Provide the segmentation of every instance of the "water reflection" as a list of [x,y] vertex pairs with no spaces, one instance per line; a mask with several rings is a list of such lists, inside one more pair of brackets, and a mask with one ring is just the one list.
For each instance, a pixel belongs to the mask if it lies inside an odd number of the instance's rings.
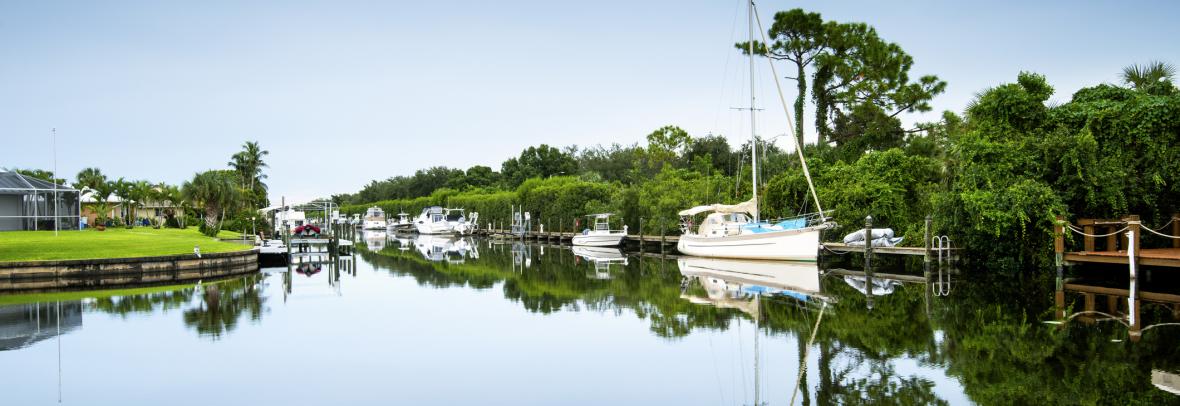
[[571,248],[572,253],[576,256],[577,262],[584,261],[591,265],[585,276],[595,279],[611,279],[611,274],[612,266],[620,270],[626,267],[628,260],[626,256],[619,248],[613,247],[597,247],[575,246]]
[[183,318],[185,325],[196,330],[200,336],[218,339],[236,328],[243,317],[253,322],[260,322],[266,300],[261,291],[262,275],[255,274],[248,277],[200,286],[194,289],[199,297],[198,303],[183,311]]
[[37,342],[65,334],[82,327],[82,306],[80,301],[66,301],[68,302],[34,303],[4,306],[0,306],[0,351],[18,350],[29,346]]
[[[1061,297],[1054,297],[1055,282],[999,269],[975,268],[958,273],[913,262],[862,272],[854,262],[829,264],[719,260],[686,257],[670,259],[621,252],[534,244],[517,240],[498,241],[427,236],[405,238],[386,235],[380,244],[366,240],[355,258],[305,253],[289,267],[268,269],[248,277],[188,286],[112,293],[85,293],[63,301],[62,331],[91,345],[75,350],[80,359],[100,359],[107,348],[126,341],[139,344],[103,366],[166,390],[180,390],[186,379],[154,380],[134,374],[146,367],[184,377],[185,367],[151,364],[126,353],[172,351],[201,359],[217,358],[230,369],[238,359],[267,360],[250,365],[251,374],[312,373],[340,367],[349,381],[381,376],[382,380],[347,387],[353,403],[379,403],[392,387],[400,393],[430,392],[413,403],[504,403],[520,400],[507,387],[514,384],[531,392],[582,393],[584,382],[543,378],[581,373],[599,362],[619,377],[609,387],[616,398],[558,399],[548,403],[599,404],[619,401],[698,404],[794,404],[896,403],[929,404],[1175,403],[1176,371],[1180,371],[1180,328],[1168,326],[1177,320],[1180,303],[1149,286],[1138,286],[1140,341],[1126,340],[1132,303],[1114,287],[1074,280],[1062,285]],[[45,312],[56,312],[58,300],[0,306],[0,365],[29,365],[41,342],[57,333]],[[327,403],[342,392],[287,386],[264,395],[298,402]],[[432,384],[457,380],[469,382],[479,399],[458,398]],[[305,349],[304,340],[324,343],[330,356],[289,356]],[[515,382],[496,381],[490,369],[509,375],[544,374]],[[18,389],[15,404],[44,403],[35,393]],[[219,382],[255,404],[250,387]],[[87,375],[94,382],[121,388],[115,378]],[[1070,318],[1075,322],[1051,326],[1040,321]],[[1089,311],[1106,313],[1124,322],[1104,320]],[[461,361],[466,368],[431,369]],[[168,342],[168,351],[143,344]],[[209,395],[211,401],[228,400],[218,392]],[[0,379],[22,377],[9,370]],[[633,373],[667,379],[643,379]],[[576,335],[582,325],[594,328]]]

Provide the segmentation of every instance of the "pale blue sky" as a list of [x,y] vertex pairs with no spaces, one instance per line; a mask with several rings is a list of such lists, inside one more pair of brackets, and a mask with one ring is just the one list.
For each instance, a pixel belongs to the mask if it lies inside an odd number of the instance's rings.
[[[603,1],[591,2],[342,2],[131,2],[2,2],[0,15],[0,166],[50,168],[50,127],[58,128],[59,171],[72,177],[81,167],[98,166],[111,176],[178,183],[203,170],[222,166],[244,140],[258,140],[270,153],[272,201],[285,194],[291,200],[355,191],[368,182],[430,166],[498,165],[531,144],[584,145],[639,142],[652,129],[675,123],[695,135],[723,133],[736,143],[749,137],[743,114],[728,109],[746,103],[745,62],[731,45],[745,36],[743,1]],[[797,7],[822,13],[825,19],[866,22],[915,57],[914,76],[933,72],[949,82],[948,92],[934,100],[934,113],[905,117],[906,123],[937,119],[937,110],[959,110],[981,89],[1012,80],[1021,69],[1045,73],[1062,101],[1080,87],[1115,81],[1122,66],[1158,59],[1180,64],[1180,6],[1173,2],[936,2],[768,1],[758,4],[766,20],[776,11]],[[771,136],[787,131],[763,62],[756,73],[765,119],[759,122],[760,133]]]

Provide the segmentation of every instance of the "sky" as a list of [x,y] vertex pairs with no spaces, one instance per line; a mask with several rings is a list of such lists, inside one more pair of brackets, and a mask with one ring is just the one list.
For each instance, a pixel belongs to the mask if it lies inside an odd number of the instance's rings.
[[[748,114],[730,108],[749,105],[748,64],[732,45],[747,38],[743,0],[568,1],[435,1],[431,2],[363,1],[158,2],[154,1],[7,1],[0,4],[0,168],[53,168],[54,128],[58,172],[71,178],[83,167],[98,167],[109,176],[178,184],[205,170],[223,168],[244,141],[257,141],[269,152],[267,173],[272,202],[299,201],[358,190],[367,183],[437,165],[464,168],[482,164],[498,170],[501,163],[530,145],[583,146],[637,143],[663,125],[678,125],[694,136],[721,134],[737,145],[749,138]],[[1157,60],[1180,64],[1180,3],[1091,1],[989,2],[768,1],[757,4],[767,28],[774,12],[797,7],[821,13],[825,20],[868,22],[886,40],[897,43],[916,60],[910,76],[933,74],[948,82],[947,91],[932,101],[934,112],[903,116],[905,124],[937,120],[942,110],[960,111],[982,89],[1013,81],[1021,70],[1044,74],[1057,91],[1052,100],[1065,103],[1076,89],[1117,81],[1123,66]],[[759,135],[769,138],[789,131],[765,61],[758,61],[755,72]],[[788,103],[794,99],[792,82],[783,82]],[[788,136],[775,142],[790,149]],[[783,76],[789,66],[776,65]]]

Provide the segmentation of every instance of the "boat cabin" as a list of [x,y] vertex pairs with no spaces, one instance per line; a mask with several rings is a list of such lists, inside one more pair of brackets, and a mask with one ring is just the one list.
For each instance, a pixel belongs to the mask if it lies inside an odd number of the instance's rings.
[[698,230],[698,234],[704,236],[713,236],[736,235],[741,233],[741,226],[750,222],[748,215],[744,213],[720,213],[716,212],[708,215],[700,225]]
[[420,216],[428,220],[433,223],[445,221],[445,216],[444,209],[439,206],[431,206],[423,209]]

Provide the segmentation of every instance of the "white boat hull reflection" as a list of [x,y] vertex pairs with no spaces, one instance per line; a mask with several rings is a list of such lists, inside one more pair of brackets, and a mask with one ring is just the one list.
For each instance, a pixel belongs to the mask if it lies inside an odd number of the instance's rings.
[[[687,277],[696,278],[707,291],[708,297],[705,301],[714,304],[736,300],[746,302],[745,298],[755,295],[785,295],[807,300],[813,297],[828,300],[821,292],[819,266],[814,262],[767,261],[709,258],[683,257],[678,260],[681,274]],[[687,299],[697,302],[694,298],[688,297]]]

